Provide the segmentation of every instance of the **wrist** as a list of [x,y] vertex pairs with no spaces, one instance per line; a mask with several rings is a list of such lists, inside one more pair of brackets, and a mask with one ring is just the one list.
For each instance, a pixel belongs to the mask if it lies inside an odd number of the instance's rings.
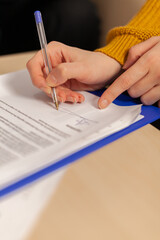
[[118,61],[102,52],[96,52],[94,53],[98,56],[97,57],[99,56],[99,65],[98,65],[101,70],[101,72],[104,77],[107,81],[108,84],[108,80],[113,80],[111,79],[116,77],[114,76],[117,76],[120,72],[122,68],[121,64]]

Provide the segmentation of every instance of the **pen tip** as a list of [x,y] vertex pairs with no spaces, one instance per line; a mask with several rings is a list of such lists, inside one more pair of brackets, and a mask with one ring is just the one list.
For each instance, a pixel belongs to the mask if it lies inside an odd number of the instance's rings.
[[57,98],[56,93],[54,88],[52,88],[52,92],[51,92],[53,103],[55,104],[57,111],[59,107]]
[[58,102],[55,102],[56,109],[58,110],[59,106],[58,107]]

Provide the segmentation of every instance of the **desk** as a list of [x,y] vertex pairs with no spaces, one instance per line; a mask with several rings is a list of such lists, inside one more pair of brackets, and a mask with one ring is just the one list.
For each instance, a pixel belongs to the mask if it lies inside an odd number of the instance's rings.
[[[33,228],[29,236],[27,236],[26,240],[94,240],[152,240],[160,240],[160,145],[160,132],[151,125],[148,125],[96,151],[71,165],[66,172],[56,192],[51,198],[49,203],[43,211],[38,221]],[[24,68],[27,61],[34,53],[20,54],[0,57],[0,73],[3,73]]]

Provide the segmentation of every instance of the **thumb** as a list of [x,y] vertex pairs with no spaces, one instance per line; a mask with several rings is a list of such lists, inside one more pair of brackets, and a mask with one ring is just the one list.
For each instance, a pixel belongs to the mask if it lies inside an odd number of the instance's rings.
[[84,70],[84,65],[78,62],[73,62],[75,63],[62,63],[58,65],[54,68],[52,70],[49,74],[46,80],[48,86],[53,87],[57,87],[55,86],[61,85],[66,82],[66,81],[70,79],[74,79],[79,80],[83,78],[84,73],[85,69]]

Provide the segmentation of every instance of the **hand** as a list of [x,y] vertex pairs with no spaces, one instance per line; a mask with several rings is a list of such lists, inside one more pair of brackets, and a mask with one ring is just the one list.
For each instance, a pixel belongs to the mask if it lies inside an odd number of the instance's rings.
[[129,51],[128,57],[126,62],[123,67],[126,71],[112,83],[112,84],[103,94],[99,100],[99,104],[101,108],[105,108],[116,98],[123,92],[126,90],[128,90],[129,95],[134,98],[140,97],[142,103],[146,105],[151,105],[158,101],[158,107],[160,107],[160,38],[159,36],[153,37],[143,42],[132,47]]
[[53,69],[51,73],[47,77],[45,71],[45,67],[43,61],[42,52],[40,51],[27,63],[27,67],[32,81],[35,86],[41,89],[45,92],[50,96],[51,91],[51,87],[56,87],[56,91],[58,99],[61,102],[69,101],[70,102],[83,102],[84,98],[82,94],[74,91],[77,90],[94,90],[99,89],[106,85],[121,69],[121,65],[115,60],[102,53],[98,52],[92,52],[83,50],[65,45],[58,42],[51,42],[48,46],[48,51]]

